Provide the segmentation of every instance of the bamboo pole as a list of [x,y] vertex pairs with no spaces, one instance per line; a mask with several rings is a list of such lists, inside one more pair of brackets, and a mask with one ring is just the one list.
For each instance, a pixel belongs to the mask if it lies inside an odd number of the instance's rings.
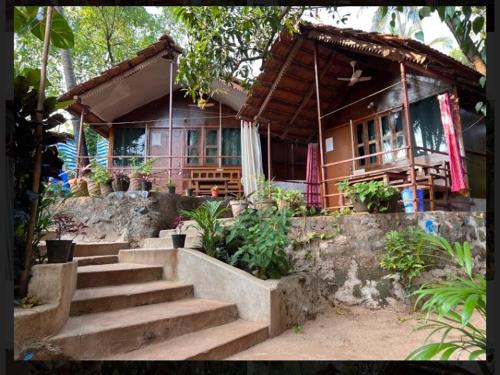
[[411,136],[412,128],[411,130],[410,123],[409,104],[405,63],[400,63],[401,80],[402,86],[403,103],[404,119],[404,123],[406,130],[406,136],[407,140],[409,161],[410,175],[410,181],[413,194],[413,204],[414,212],[417,212],[418,207],[417,198],[417,190],[415,168],[413,140]]
[[[38,194],[40,185],[41,173],[41,168],[43,145],[43,136],[44,132],[42,123],[43,119],[45,83],[47,74],[47,66],[50,44],[50,37],[53,7],[48,5],[47,10],[45,30],[42,56],[41,71],[36,110],[35,117],[37,123],[36,130],[36,140],[37,144],[35,158],[32,189],[33,193]],[[33,248],[32,246],[34,234],[36,215],[38,204],[38,197],[32,203],[30,214],[30,219],[27,232],[24,257],[24,268],[20,277],[20,294],[23,298],[27,292],[29,273],[31,268]]]
[[85,109],[82,109],[80,117],[79,128],[78,138],[77,149],[77,158],[76,173],[76,177],[77,179],[80,175],[81,154],[82,141],[83,135],[83,121]]
[[323,141],[322,128],[322,121],[320,99],[319,88],[318,65],[317,57],[318,53],[317,48],[317,42],[314,45],[314,62],[315,82],[316,96],[318,119],[318,138],[320,150],[321,188],[321,192],[323,200],[323,208],[327,207],[326,206],[326,198],[325,196],[326,192],[324,180],[325,180],[324,163]]
[[173,89],[173,60],[171,60],[170,62],[170,66],[169,89],[169,157],[170,155],[169,164],[169,179],[171,178],[172,172],[172,143],[173,132],[172,125],[172,117]]

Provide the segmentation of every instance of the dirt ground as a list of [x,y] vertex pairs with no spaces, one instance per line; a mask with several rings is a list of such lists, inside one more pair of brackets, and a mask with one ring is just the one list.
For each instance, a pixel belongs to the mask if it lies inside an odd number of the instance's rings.
[[[227,359],[230,360],[404,360],[408,354],[423,344],[430,330],[414,331],[418,324],[418,315],[407,308],[399,306],[377,310],[372,310],[358,306],[338,306],[320,315],[314,320],[308,321],[302,326],[297,326],[276,337],[254,346]],[[473,317],[474,323],[483,328],[485,323],[481,316]],[[462,354],[458,359],[467,359],[466,354]],[[436,335],[433,342],[439,341],[440,336]],[[449,335],[450,339],[458,337]]]

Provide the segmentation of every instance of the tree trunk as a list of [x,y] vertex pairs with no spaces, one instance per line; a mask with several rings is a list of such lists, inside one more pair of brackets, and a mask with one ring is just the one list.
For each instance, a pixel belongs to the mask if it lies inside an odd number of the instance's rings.
[[[456,28],[461,21],[456,17],[451,18],[447,17],[444,21],[454,36],[464,54],[476,70],[483,75],[486,75],[486,66],[485,62],[471,39],[469,35],[459,35],[456,30]],[[463,45],[469,45],[469,48],[464,48]]]
[[[65,82],[66,90],[71,90],[76,84],[76,80],[73,61],[70,49],[60,49],[61,62],[63,70],[63,74]],[[79,130],[79,120],[77,117],[71,116],[71,120],[72,124],[75,143],[78,144]],[[86,144],[85,137],[84,133],[82,133],[83,137],[81,147],[81,156],[88,156],[88,152]],[[55,9],[64,17],[64,7],[60,6],[56,6]],[[82,166],[88,165],[90,159],[86,158],[82,158]]]

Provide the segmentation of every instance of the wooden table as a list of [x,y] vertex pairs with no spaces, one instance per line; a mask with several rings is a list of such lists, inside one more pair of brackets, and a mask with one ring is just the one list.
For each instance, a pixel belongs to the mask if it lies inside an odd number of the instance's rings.
[[386,184],[390,184],[394,182],[394,181],[398,181],[402,180],[406,182],[408,178],[407,172],[391,171],[386,171],[378,172],[374,171],[373,173],[367,173],[349,178],[349,183],[352,184],[356,183],[361,182],[376,180],[383,180]]
[[220,188],[221,185],[224,186],[223,194],[226,195],[228,192],[228,178],[217,178],[194,178],[191,180],[194,185],[196,195],[200,195],[202,193],[209,193],[211,189],[215,185],[219,187],[219,192],[221,191]]

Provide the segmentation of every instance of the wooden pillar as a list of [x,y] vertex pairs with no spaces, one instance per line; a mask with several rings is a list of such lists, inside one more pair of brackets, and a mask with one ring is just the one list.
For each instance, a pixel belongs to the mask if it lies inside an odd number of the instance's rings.
[[414,212],[417,212],[418,207],[417,198],[416,174],[415,170],[414,153],[413,144],[412,133],[409,110],[409,104],[407,84],[406,75],[406,68],[404,63],[400,63],[400,67],[402,87],[403,104],[404,118],[404,124],[406,131],[406,138],[408,149],[408,154],[410,166],[410,182],[413,193],[413,202]]
[[221,102],[219,102],[219,127],[218,146],[218,155],[219,165],[218,163],[220,170],[222,167],[222,117]]
[[113,124],[109,130],[108,145],[108,170],[112,170],[113,166],[113,158],[114,140],[115,130]]
[[173,154],[172,153],[173,149],[172,145],[173,139],[172,140],[173,134],[173,126],[172,122],[173,104],[172,106],[173,100],[173,60],[171,60],[170,62],[170,66],[169,89],[169,169],[168,173],[169,179],[171,178],[172,174],[172,158]]
[[268,122],[267,127],[267,158],[268,164],[267,168],[268,172],[268,180],[272,180],[272,164],[271,160],[272,156],[271,149],[271,132],[270,130],[271,122]]
[[326,195],[325,182],[324,160],[323,143],[322,125],[321,112],[321,106],[320,101],[318,69],[318,58],[317,43],[315,43],[314,48],[314,61],[315,83],[316,99],[317,105],[318,127],[318,138],[320,150],[320,160],[321,182],[321,189],[322,198],[323,205],[321,207],[326,208],[326,200],[325,193]]
[[78,178],[80,174],[81,160],[81,151],[83,135],[83,121],[85,110],[85,108],[82,108],[80,119],[79,128],[78,140],[77,147],[77,154],[76,177]]

